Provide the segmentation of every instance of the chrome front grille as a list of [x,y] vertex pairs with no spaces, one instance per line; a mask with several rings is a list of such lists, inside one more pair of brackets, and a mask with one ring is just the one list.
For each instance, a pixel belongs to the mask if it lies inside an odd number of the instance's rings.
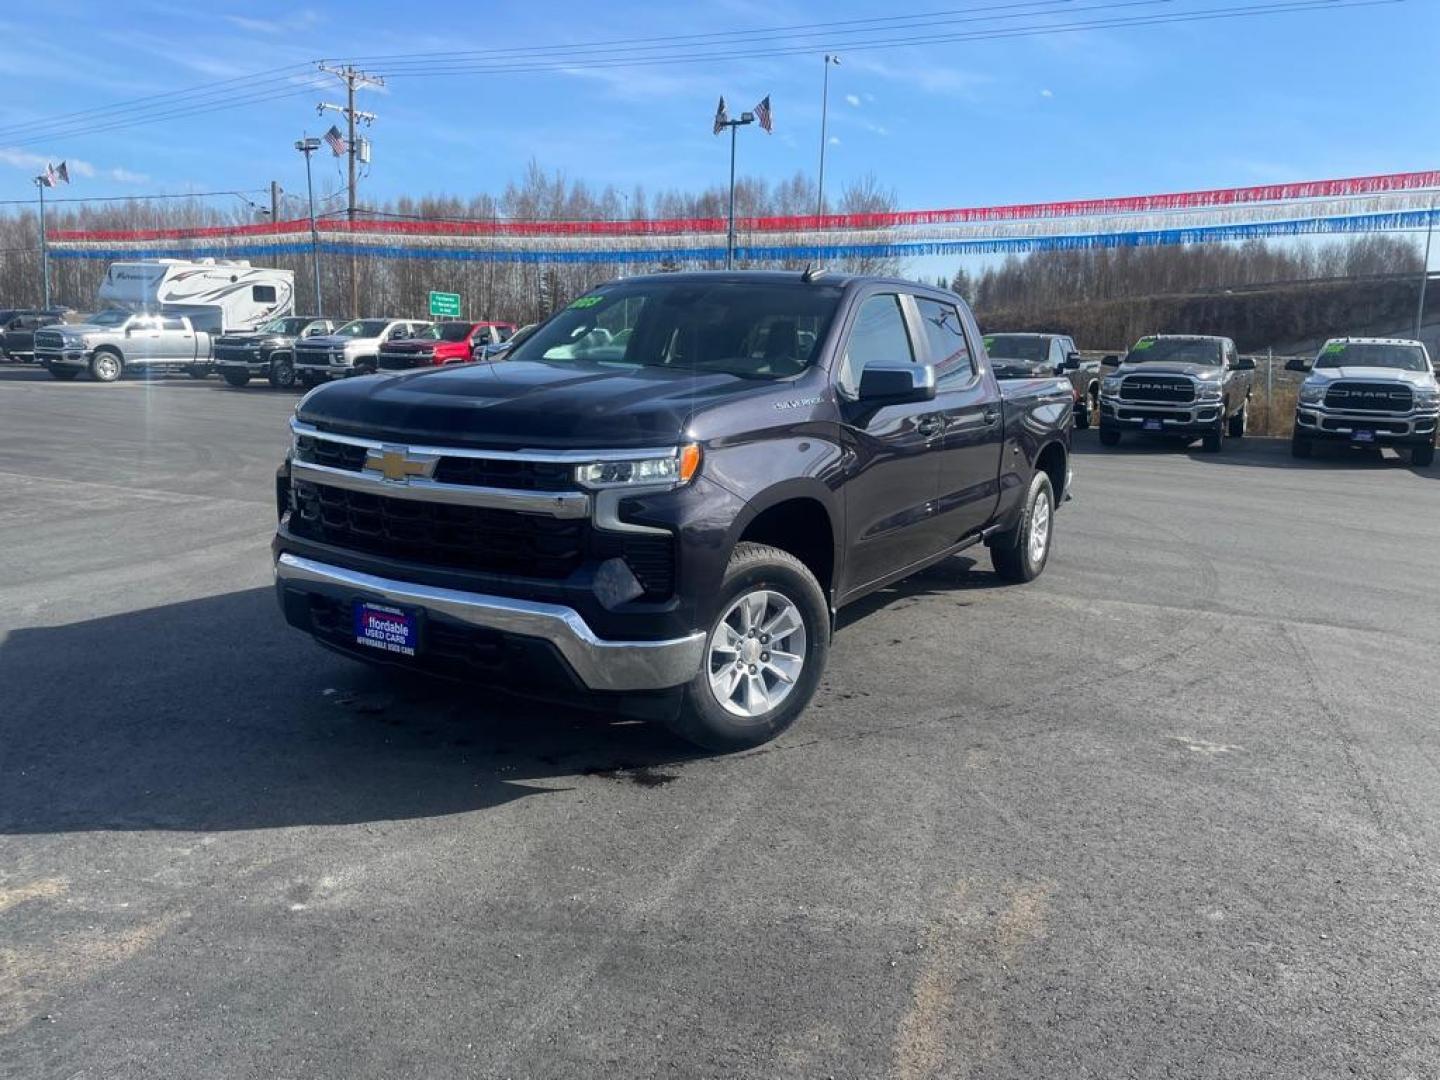
[[1126,401],[1170,402],[1187,405],[1195,400],[1196,393],[1194,381],[1185,376],[1131,375],[1122,380],[1119,397]]

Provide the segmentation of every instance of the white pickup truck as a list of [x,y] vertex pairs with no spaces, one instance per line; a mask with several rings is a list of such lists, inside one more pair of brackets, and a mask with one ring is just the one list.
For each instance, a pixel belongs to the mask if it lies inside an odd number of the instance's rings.
[[303,339],[296,344],[294,367],[300,382],[307,387],[313,387],[329,379],[376,373],[379,366],[379,352],[384,344],[416,337],[431,325],[428,321],[387,318],[362,318],[349,321],[332,334]]
[[115,382],[128,368],[148,371],[184,371],[199,379],[207,375],[212,349],[211,334],[195,328],[188,317],[139,313],[117,308],[104,310],[83,323],[58,325],[37,330],[35,337],[35,357],[57,379],[70,380],[86,370],[98,382]]

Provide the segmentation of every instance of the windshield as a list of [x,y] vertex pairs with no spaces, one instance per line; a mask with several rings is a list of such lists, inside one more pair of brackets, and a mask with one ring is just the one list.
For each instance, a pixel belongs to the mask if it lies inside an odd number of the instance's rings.
[[1409,371],[1423,372],[1431,370],[1424,351],[1419,345],[1388,343],[1330,342],[1321,350],[1314,365],[1316,369],[1335,368],[1346,366],[1391,368]]
[[355,320],[346,324],[337,331],[335,335],[356,338],[372,338],[381,336],[389,324],[387,320]]
[[1195,338],[1158,338],[1150,337],[1140,339],[1125,356],[1125,363],[1130,364],[1153,362],[1187,363],[1220,366],[1222,362],[1222,351],[1221,342],[1215,339]]
[[262,325],[259,329],[261,333],[281,334],[291,336],[298,336],[310,321],[308,318],[282,317],[270,321]]
[[681,280],[625,283],[580,297],[511,352],[510,360],[579,361],[637,367],[663,367],[729,374],[747,378],[774,379],[797,375],[813,362],[836,309],[842,291],[836,286],[796,282],[774,283]]
[[89,321],[92,325],[101,326],[121,326],[130,319],[133,313],[123,309],[108,309],[94,315]]
[[462,342],[468,337],[472,329],[471,324],[463,322],[446,322],[433,324],[416,336],[428,340],[436,340],[453,343]]
[[1024,335],[1002,335],[984,337],[987,353],[992,360],[1013,360],[1031,363],[1045,362],[1049,352],[1049,339]]

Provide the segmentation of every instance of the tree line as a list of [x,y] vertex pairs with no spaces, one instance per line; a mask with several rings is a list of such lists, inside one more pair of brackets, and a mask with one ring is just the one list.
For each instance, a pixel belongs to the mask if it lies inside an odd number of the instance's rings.
[[[425,315],[429,290],[460,293],[468,317],[529,322],[543,317],[599,282],[642,271],[682,268],[666,260],[651,266],[635,262],[551,263],[488,262],[439,258],[322,254],[320,278],[325,312],[330,315]],[[362,215],[379,219],[563,221],[725,217],[729,190],[718,186],[699,191],[596,188],[560,173],[547,173],[533,163],[498,195],[406,197],[364,210]],[[248,203],[183,199],[96,205],[51,204],[46,210],[49,231],[179,229],[250,224],[262,219]],[[0,218],[0,306],[36,306],[42,301],[38,214],[24,210]],[[807,214],[816,209],[816,183],[802,172],[776,183],[748,177],[737,181],[736,205],[738,217]],[[92,310],[108,260],[57,257],[53,249],[50,264],[53,302],[82,311]],[[844,187],[836,201],[827,200],[827,211],[846,213],[884,212],[896,209],[895,194],[867,176]],[[297,311],[311,312],[317,309],[309,250],[265,256],[262,263],[295,272]],[[869,273],[896,273],[901,268],[895,259],[847,259],[841,269]],[[616,237],[606,246],[644,248],[654,243],[646,237]],[[351,311],[352,266],[360,310]],[[285,239],[303,243],[308,237],[300,233]]]

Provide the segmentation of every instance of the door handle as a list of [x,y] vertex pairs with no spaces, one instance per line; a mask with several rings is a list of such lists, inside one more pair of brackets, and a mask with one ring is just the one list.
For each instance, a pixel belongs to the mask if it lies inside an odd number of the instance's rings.
[[943,417],[936,415],[929,415],[921,418],[917,424],[916,432],[927,438],[932,437],[944,430],[946,425]]
[[987,425],[994,424],[998,418],[999,414],[997,410],[992,407],[987,407],[983,414],[984,421]]

